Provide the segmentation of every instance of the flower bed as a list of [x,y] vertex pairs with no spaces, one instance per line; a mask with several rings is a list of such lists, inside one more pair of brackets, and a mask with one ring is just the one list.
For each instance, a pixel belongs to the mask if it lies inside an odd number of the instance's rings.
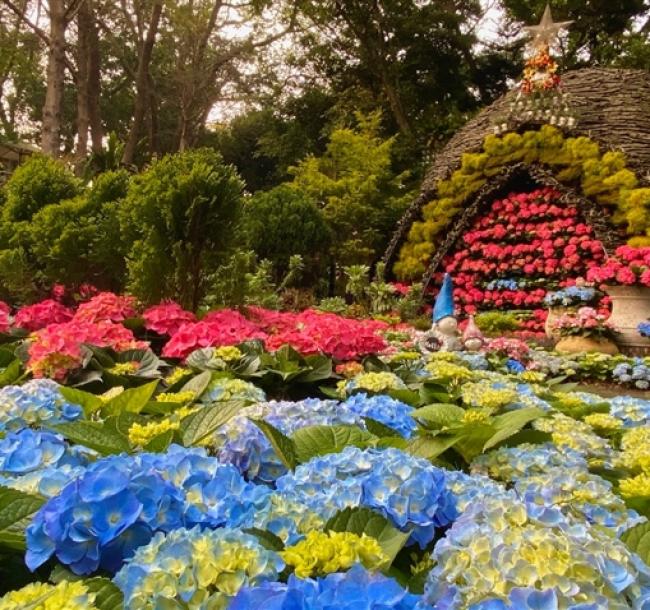
[[[650,598],[650,556],[643,541],[650,528],[650,401],[621,396],[608,400],[562,386],[568,379],[607,378],[638,385],[650,367],[625,358],[582,355],[571,359],[533,348],[515,339],[493,339],[482,354],[440,353],[426,357],[411,348],[412,332],[390,344],[378,334],[386,325],[306,312],[290,314],[254,309],[245,317],[233,311],[213,312],[197,322],[173,305],[164,304],[142,316],[160,335],[208,337],[184,347],[182,364],[162,363],[150,352],[90,348],[87,384],[76,388],[45,379],[24,380],[0,388],[0,550],[3,554],[0,608],[35,607],[66,609],[220,608],[228,610],[290,609],[398,610],[569,608],[644,608]],[[76,325],[129,331],[132,304],[105,296],[87,321],[76,320]],[[325,351],[342,363],[335,370]]]

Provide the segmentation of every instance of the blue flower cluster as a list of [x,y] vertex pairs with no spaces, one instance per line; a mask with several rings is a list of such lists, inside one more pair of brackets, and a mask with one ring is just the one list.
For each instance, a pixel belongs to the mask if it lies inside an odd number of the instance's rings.
[[647,322],[643,322],[638,325],[637,329],[640,335],[644,337],[650,337],[650,321],[645,321]]
[[582,524],[558,514],[541,522],[514,493],[501,496],[489,496],[471,505],[436,544],[432,556],[434,566],[426,580],[424,596],[420,609],[431,608],[484,610],[507,608],[522,610],[570,608],[577,610],[608,608],[644,608],[650,598],[650,569],[621,543],[603,530]]
[[367,417],[375,420],[393,429],[401,436],[407,439],[412,437],[417,428],[417,424],[411,415],[414,410],[411,406],[385,395],[379,395],[369,396],[364,393],[358,393],[348,398],[341,406],[346,407],[353,413],[362,418]]
[[148,545],[139,548],[115,576],[114,581],[123,592],[125,610],[141,610],[147,608],[195,608],[200,609],[223,608],[242,586],[255,586],[265,582],[277,580],[284,563],[279,555],[263,548],[255,537],[233,529],[203,530],[197,527],[190,530],[180,529],[167,534],[158,533]]
[[94,452],[82,446],[71,446],[59,435],[49,432],[41,432],[26,428],[9,434],[0,441],[0,484],[29,493],[34,493],[49,497],[57,494],[65,485],[83,472],[85,467],[94,456]]
[[486,289],[491,291],[498,290],[505,290],[514,291],[518,290],[519,285],[517,281],[513,279],[498,279],[492,281],[487,284]]
[[263,419],[287,435],[307,426],[320,425],[356,425],[364,428],[364,417],[372,418],[393,429],[403,437],[410,438],[418,426],[411,416],[412,407],[384,395],[370,396],[360,392],[341,404],[331,400],[308,399],[298,402],[275,401],[254,405],[246,408],[216,432],[212,442],[217,449],[217,454],[221,462],[234,465],[249,480],[266,483],[272,483],[285,473],[286,469],[266,437],[250,419]]
[[650,367],[640,358],[635,358],[633,364],[623,363],[616,366],[612,372],[614,380],[619,383],[633,385],[639,389],[646,390],[650,388]]
[[135,456],[122,455],[105,458],[90,465],[83,474],[67,485],[40,509],[27,530],[27,549],[26,562],[30,569],[35,569],[53,555],[77,574],[88,574],[99,568],[115,572],[137,547],[148,543],[156,531],[169,532],[175,529],[197,525],[268,529],[292,544],[308,530],[322,526],[323,520],[308,507],[287,494],[277,493],[267,487],[246,482],[235,468],[206,455],[204,450],[171,446],[166,454],[141,453]]
[[548,292],[544,300],[545,304],[550,307],[557,306],[569,306],[589,303],[595,300],[598,294],[596,290],[590,287],[571,286],[555,292]]
[[79,405],[73,404],[64,399],[56,382],[44,379],[30,380],[22,385],[9,385],[0,389],[0,432],[5,430],[14,431],[30,426],[37,426],[43,423],[53,424],[76,420],[82,417],[83,411]]
[[364,426],[363,420],[347,406],[331,400],[308,399],[299,402],[275,401],[251,406],[242,410],[215,434],[212,443],[217,449],[217,454],[220,461],[234,466],[251,481],[271,483],[286,472],[286,468],[277,455],[266,437],[250,419],[262,419],[288,435],[303,427],[315,425],[330,425],[343,424]]
[[277,582],[263,584],[257,587],[243,587],[228,607],[229,610],[297,610],[414,610],[421,597],[408,593],[395,581],[380,574],[369,572],[358,564],[345,573],[335,573],[316,580],[308,579],[299,579],[292,575],[286,584]]
[[650,424],[650,400],[645,400],[628,396],[618,396],[609,400],[610,404],[610,415],[622,421],[624,427],[633,427]]
[[412,530],[411,539],[423,548],[433,539],[435,528],[448,525],[457,517],[454,495],[447,489],[444,471],[433,466],[425,460],[416,458],[396,449],[377,450],[346,447],[342,452],[315,458],[297,467],[293,473],[286,474],[277,481],[278,490],[289,493],[327,518],[348,507],[364,506],[378,511],[402,531]]

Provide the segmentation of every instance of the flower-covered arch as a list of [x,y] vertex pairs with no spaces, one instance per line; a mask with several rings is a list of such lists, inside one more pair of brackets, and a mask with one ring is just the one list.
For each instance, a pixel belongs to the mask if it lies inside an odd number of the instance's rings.
[[[447,179],[439,182],[427,203],[421,207],[421,219],[413,222],[393,268],[395,275],[402,279],[414,279],[421,276],[429,269],[425,281],[430,279],[433,270],[430,265],[438,246],[442,244],[452,224],[461,219],[463,210],[470,206],[482,189],[510,167],[520,165],[542,168],[560,184],[571,188],[576,194],[601,206],[604,214],[611,219],[612,236],[624,243],[626,235],[630,245],[641,246],[650,245],[650,188],[643,186],[639,177],[628,166],[625,154],[620,151],[603,151],[599,144],[587,136],[567,137],[557,128],[545,124],[540,129],[508,134],[502,136],[490,135],[485,138],[481,152],[463,154],[460,168]],[[617,227],[623,230],[622,234],[616,231]]]

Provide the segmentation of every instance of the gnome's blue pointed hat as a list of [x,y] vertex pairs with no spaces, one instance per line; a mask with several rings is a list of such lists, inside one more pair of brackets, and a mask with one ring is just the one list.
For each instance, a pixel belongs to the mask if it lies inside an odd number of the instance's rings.
[[451,276],[447,273],[445,273],[441,289],[436,299],[433,311],[433,322],[436,323],[446,317],[454,317],[454,311],[453,282]]

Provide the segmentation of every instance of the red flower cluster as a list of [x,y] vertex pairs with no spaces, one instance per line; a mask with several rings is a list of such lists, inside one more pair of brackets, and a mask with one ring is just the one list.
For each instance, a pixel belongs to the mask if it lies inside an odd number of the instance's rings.
[[117,295],[111,292],[101,292],[86,302],[79,305],[75,317],[76,320],[91,322],[108,321],[119,322],[136,316],[136,301],[134,297],[123,295]]
[[58,324],[66,322],[72,319],[73,315],[73,311],[58,301],[52,299],[48,299],[38,303],[20,308],[14,319],[14,326],[32,332],[40,329],[51,324]]
[[83,356],[82,347],[84,343],[102,347],[110,347],[119,352],[131,349],[144,349],[148,348],[148,343],[136,340],[131,331],[120,324],[107,321],[91,322],[75,319],[68,322],[48,325],[35,333],[28,351],[29,355],[27,367],[35,377],[48,377],[60,380],[64,379],[69,371],[76,369],[81,365]]
[[[560,203],[558,192],[550,188],[541,188],[529,193],[512,194],[505,199],[494,201],[487,213],[477,218],[469,230],[458,240],[459,248],[447,256],[443,263],[444,269],[455,277],[457,301],[465,313],[475,313],[480,309],[541,309],[547,290],[576,282],[575,278],[584,275],[604,258],[603,245],[594,237],[592,228],[580,220],[578,209]],[[542,316],[534,313],[535,323],[524,323],[524,330],[535,332],[541,330]]]
[[143,318],[145,322],[145,328],[153,331],[161,335],[171,335],[177,332],[183,324],[196,321],[196,317],[192,312],[186,311],[178,304],[172,301],[166,301],[158,305],[153,306],[145,310],[143,314]]
[[233,310],[223,310],[209,313],[202,321],[182,325],[163,348],[163,357],[185,358],[194,350],[203,347],[230,345],[253,339],[261,339],[269,351],[274,351],[287,343],[304,355],[322,352],[340,360],[350,360],[381,351],[387,346],[379,332],[388,326],[384,322],[348,319],[336,315],[308,310],[299,313],[279,312],[253,307],[249,309],[250,320]]
[[608,258],[602,265],[593,267],[588,271],[587,279],[595,283],[617,285],[637,285],[650,286],[650,247],[640,248],[633,248],[629,246],[622,246],[617,248],[614,255]]

